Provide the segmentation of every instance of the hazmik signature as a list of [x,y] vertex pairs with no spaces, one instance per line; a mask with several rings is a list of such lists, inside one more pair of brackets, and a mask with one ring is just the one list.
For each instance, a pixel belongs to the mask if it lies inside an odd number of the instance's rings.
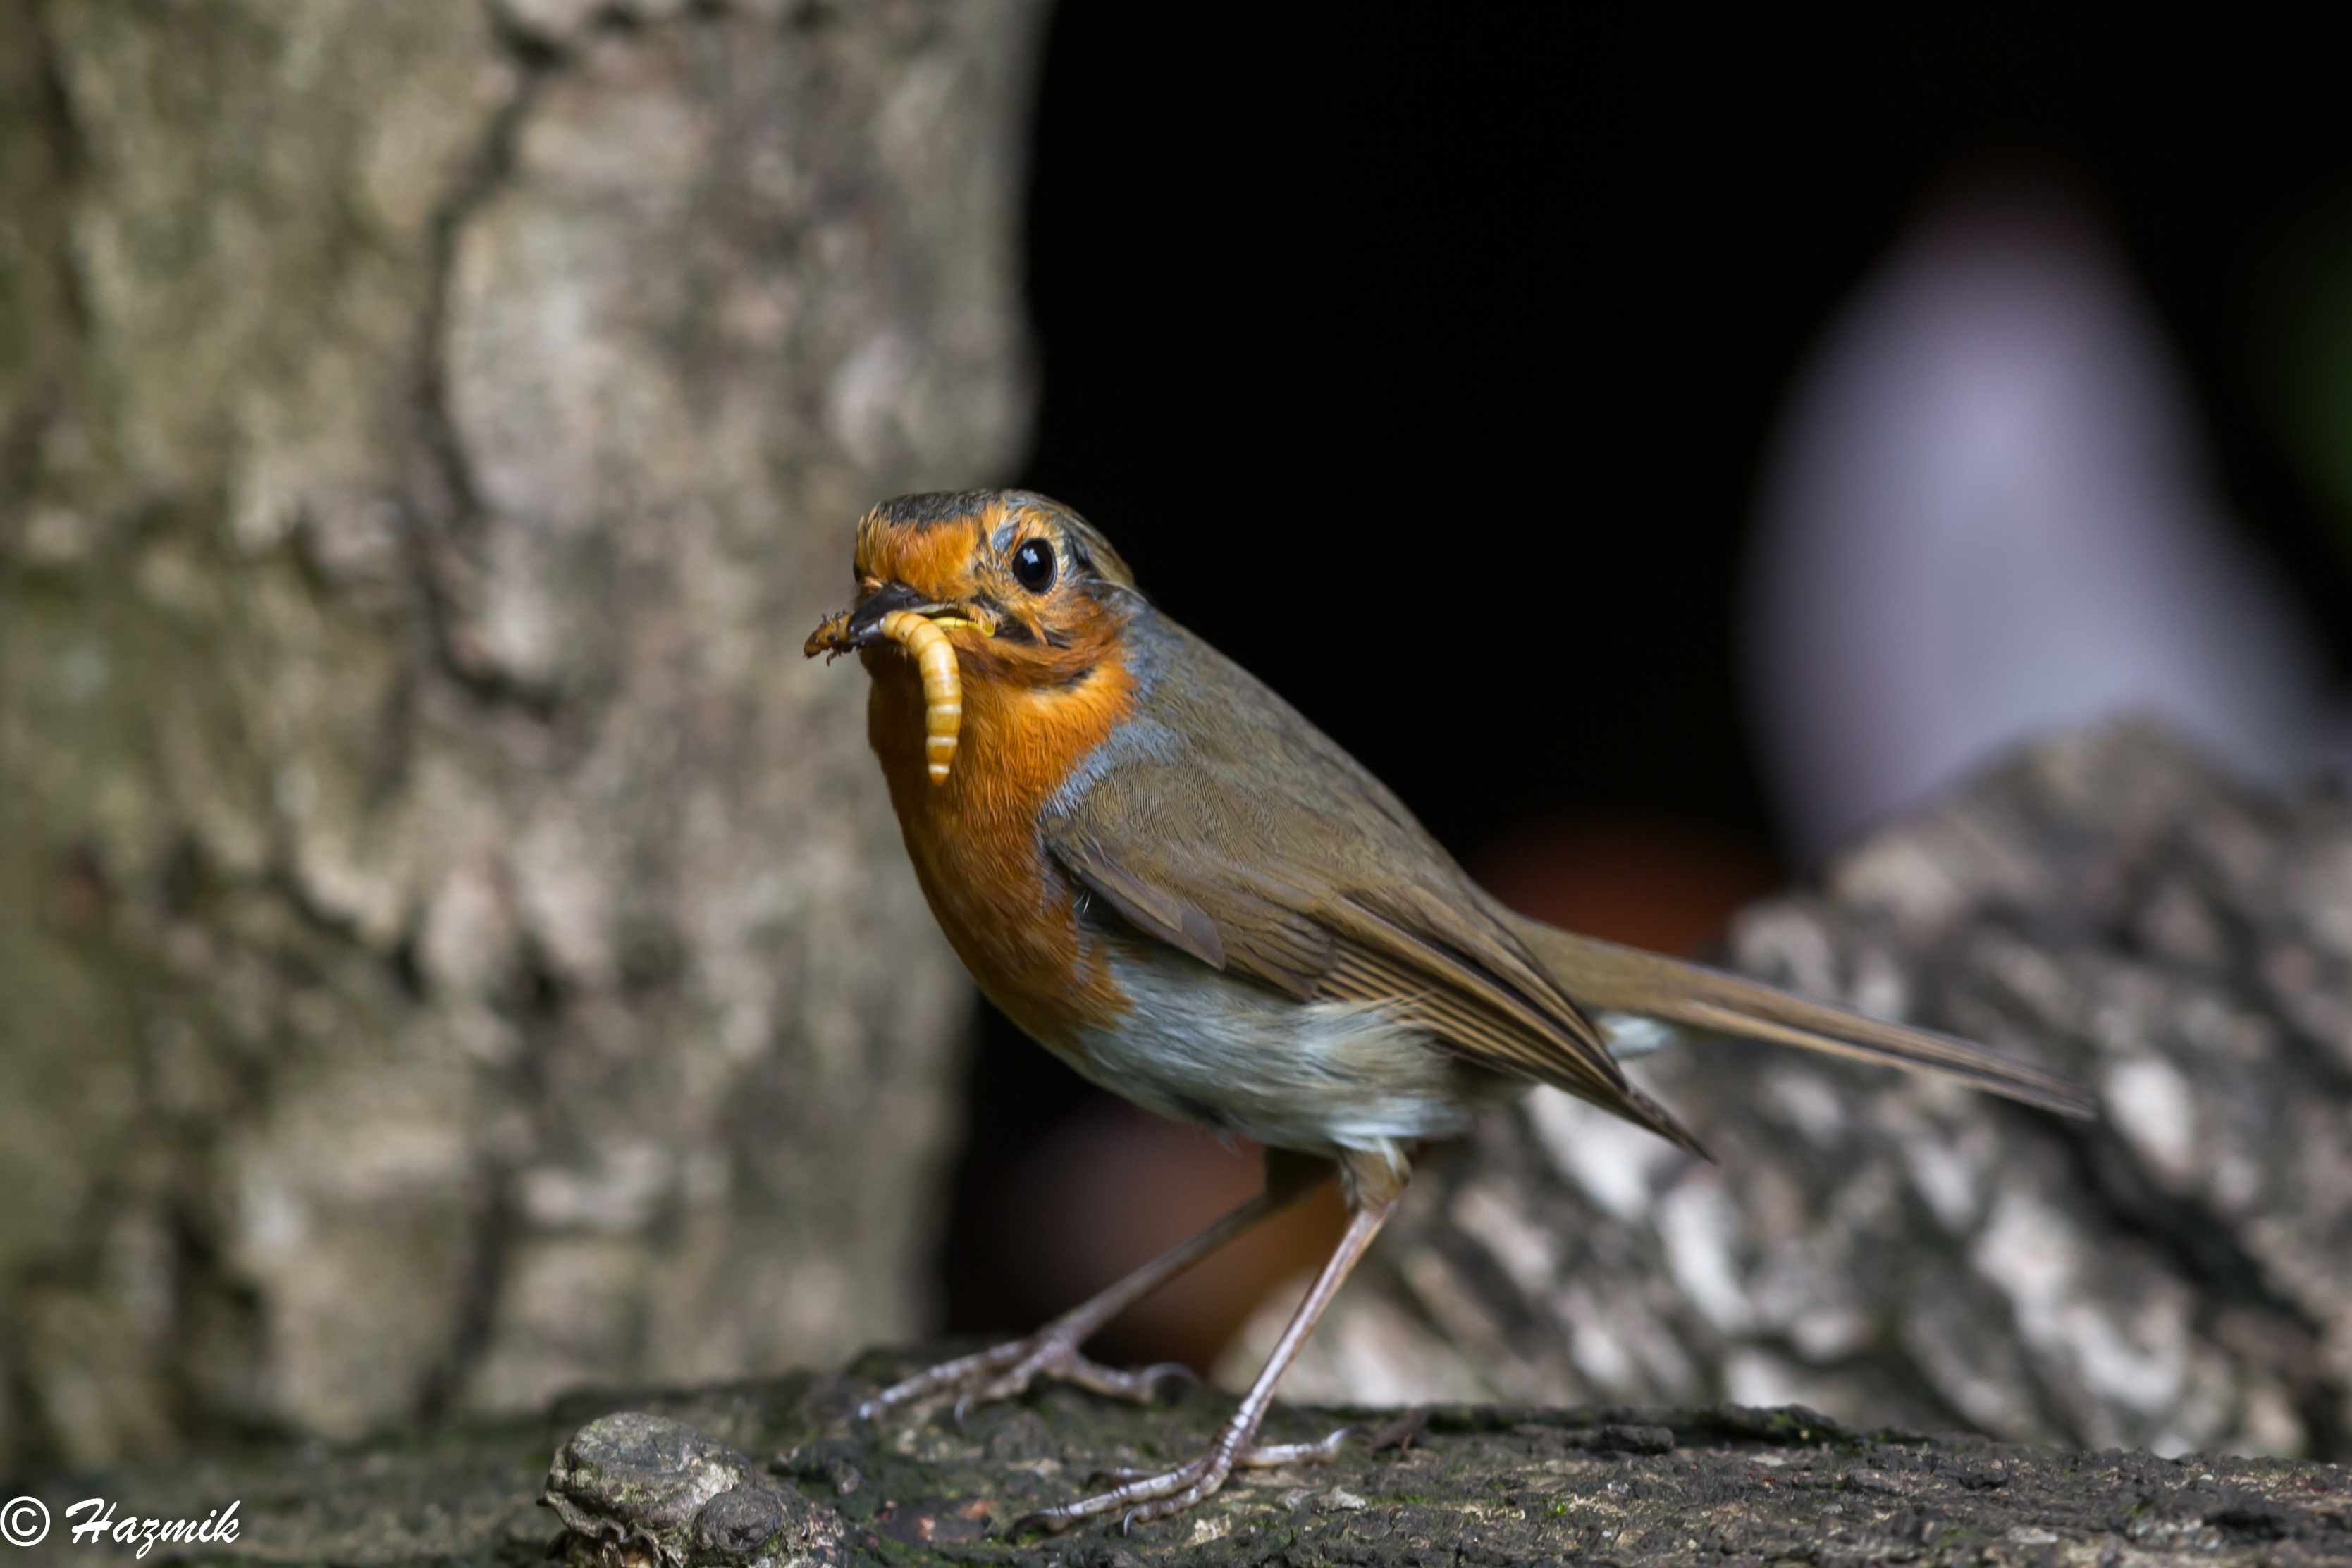
[[[94,1497],[76,1503],[63,1511],[70,1527],[72,1542],[79,1545],[109,1541],[115,1544],[137,1546],[133,1556],[143,1559],[156,1543],[232,1543],[237,1539],[241,1521],[236,1518],[237,1500],[211,1511],[203,1520],[144,1518],[132,1514],[117,1519],[115,1501]],[[26,1548],[39,1543],[49,1533],[50,1519],[47,1506],[37,1498],[24,1496],[11,1500],[0,1512],[0,1532],[9,1543]]]

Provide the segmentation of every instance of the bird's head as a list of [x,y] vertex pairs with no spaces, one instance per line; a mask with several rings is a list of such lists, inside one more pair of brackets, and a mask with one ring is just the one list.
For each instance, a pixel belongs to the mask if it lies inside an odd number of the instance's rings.
[[1034,492],[1009,490],[913,495],[885,502],[860,519],[856,538],[856,601],[808,639],[808,653],[862,651],[868,660],[897,657],[880,626],[885,616],[902,610],[926,617],[949,636],[966,680],[1038,687],[1070,683],[1097,664],[1141,602],[1129,569],[1101,534],[1076,512]]

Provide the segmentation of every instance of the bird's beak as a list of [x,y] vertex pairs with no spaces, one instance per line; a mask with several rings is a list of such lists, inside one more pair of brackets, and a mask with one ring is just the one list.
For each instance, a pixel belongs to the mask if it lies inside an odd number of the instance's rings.
[[829,617],[806,641],[803,653],[812,657],[820,653],[835,655],[890,642],[879,629],[879,622],[893,612],[905,611],[927,617],[943,628],[970,628],[992,635],[993,626],[981,613],[968,607],[932,601],[905,584],[894,581],[887,584],[860,601],[853,609]]
[[883,617],[896,611],[907,611],[930,618],[951,612],[954,607],[928,600],[904,583],[891,582],[861,601],[850,612],[842,632],[844,649],[862,648],[887,641],[877,627]]

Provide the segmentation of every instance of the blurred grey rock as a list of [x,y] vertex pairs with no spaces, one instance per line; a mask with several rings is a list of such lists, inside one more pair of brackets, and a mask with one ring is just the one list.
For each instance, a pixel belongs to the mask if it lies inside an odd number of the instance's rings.
[[[2123,725],[2047,742],[1832,862],[1820,886],[1750,906],[1731,929],[1728,959],[1742,972],[2030,1055],[2095,1086],[2104,1119],[2083,1126],[1945,1085],[1801,1053],[1710,1041],[1672,1046],[1630,1070],[1689,1119],[1723,1161],[1706,1167],[1564,1095],[1546,1092],[1494,1116],[1475,1142],[1428,1157],[1406,1207],[1283,1388],[1296,1400],[1801,1401],[1854,1425],[1977,1429],[2008,1440],[2345,1458],[2352,1450],[2352,807],[2334,793],[2281,801],[2249,795],[2161,732]],[[1269,1311],[1244,1341],[1268,1338]]]
[[920,1323],[968,988],[908,873],[863,740],[863,684],[803,664],[800,638],[847,592],[851,525],[880,496],[1003,477],[1023,438],[1030,392],[1017,290],[1016,162],[1041,7],[1030,0],[577,5],[557,0],[166,7],[0,0],[0,1463],[100,1463],[226,1432],[357,1433],[445,1408],[530,1409],[574,1381],[705,1378],[829,1359]]

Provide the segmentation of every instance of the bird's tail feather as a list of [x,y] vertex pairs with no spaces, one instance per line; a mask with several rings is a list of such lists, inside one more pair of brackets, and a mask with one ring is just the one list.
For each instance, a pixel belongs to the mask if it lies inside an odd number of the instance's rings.
[[1531,920],[1517,919],[1517,935],[1570,997],[1591,1011],[1629,1013],[1699,1031],[1763,1040],[1948,1076],[1965,1084],[2078,1119],[2095,1116],[2095,1103],[2083,1087],[2059,1074],[1965,1040],[1880,1019],[1698,965],[1570,933]]

